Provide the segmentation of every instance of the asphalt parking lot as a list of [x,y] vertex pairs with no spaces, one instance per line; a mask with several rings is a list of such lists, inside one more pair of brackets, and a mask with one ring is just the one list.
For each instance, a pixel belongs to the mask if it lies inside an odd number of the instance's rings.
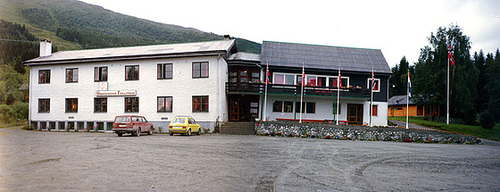
[[248,135],[244,136],[231,135],[171,136],[164,134],[145,135],[134,137],[127,135],[119,138],[116,134],[79,132],[46,132],[22,130],[18,128],[0,128],[0,191],[441,191],[498,191],[500,187],[500,145],[496,142],[487,142],[483,145],[430,144],[372,141],[331,140],[319,139],[274,137]]

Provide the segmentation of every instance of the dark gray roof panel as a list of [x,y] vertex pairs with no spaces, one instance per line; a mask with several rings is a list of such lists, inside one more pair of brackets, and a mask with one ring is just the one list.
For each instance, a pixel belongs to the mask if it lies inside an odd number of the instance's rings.
[[342,70],[366,72],[371,72],[372,68],[377,73],[392,73],[390,68],[381,51],[376,49],[370,49],[352,48],[329,46],[300,44],[264,41],[262,45],[261,58],[262,63],[270,62],[268,64],[273,66],[296,67],[302,67],[303,63],[306,68],[338,70],[339,64]]
[[260,54],[248,53],[242,52],[238,52],[236,53],[231,55],[228,60],[236,60],[251,61],[260,62]]

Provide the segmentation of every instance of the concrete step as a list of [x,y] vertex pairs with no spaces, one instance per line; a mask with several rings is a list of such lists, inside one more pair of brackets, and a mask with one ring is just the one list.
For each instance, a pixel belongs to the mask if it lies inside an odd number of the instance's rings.
[[226,122],[222,124],[220,131],[221,134],[226,134],[245,135],[251,135],[255,134],[255,123],[253,122]]

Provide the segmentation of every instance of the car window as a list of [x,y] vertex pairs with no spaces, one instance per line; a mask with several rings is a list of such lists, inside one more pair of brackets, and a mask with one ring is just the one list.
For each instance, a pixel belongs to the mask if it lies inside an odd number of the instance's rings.
[[147,119],[146,121],[145,117],[140,118],[142,119],[142,122],[147,122]]
[[115,120],[116,123],[126,123],[130,122],[130,117],[129,117],[123,116],[125,117],[117,117]]
[[132,117],[132,121],[135,122],[140,122],[139,117]]
[[183,118],[176,118],[171,122],[174,124],[185,124],[185,119]]

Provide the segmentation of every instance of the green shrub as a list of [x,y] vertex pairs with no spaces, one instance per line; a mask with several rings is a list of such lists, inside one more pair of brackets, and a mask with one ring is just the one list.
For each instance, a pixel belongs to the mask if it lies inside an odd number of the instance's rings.
[[29,103],[25,102],[15,102],[15,103],[11,105],[12,112],[13,112],[15,117],[19,120],[26,120],[28,119],[29,107]]
[[1,120],[6,123],[8,123],[12,122],[13,118],[14,118],[14,114],[12,108],[8,105],[4,104],[0,104],[0,110]]
[[492,114],[488,111],[483,111],[479,116],[479,122],[481,126],[482,127],[486,129],[492,129],[495,124],[495,120]]

